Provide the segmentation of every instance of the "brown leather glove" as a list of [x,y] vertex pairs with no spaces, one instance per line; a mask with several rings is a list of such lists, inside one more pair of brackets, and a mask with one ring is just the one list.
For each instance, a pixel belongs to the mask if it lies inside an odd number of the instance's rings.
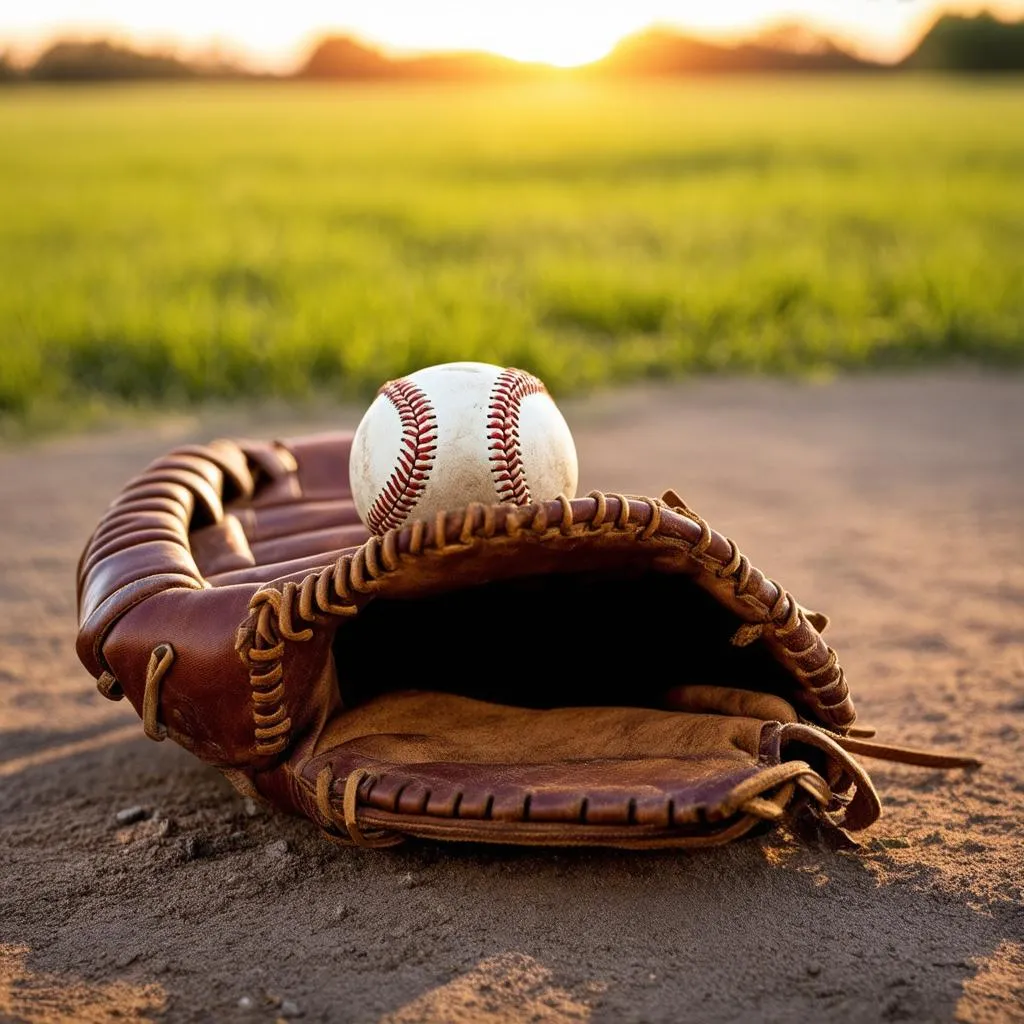
[[176,449],[129,482],[102,517],[78,564],[79,656],[107,698],[129,697],[154,741],[169,737],[224,772],[240,791],[312,820],[332,837],[362,845],[389,845],[407,836],[530,844],[648,847],[717,845],[787,818],[825,831],[864,829],[880,814],[877,792],[851,751],[942,767],[975,765],[975,760],[878,747],[859,737],[844,671],[822,636],[825,617],[807,611],[670,491],[660,499],[605,493],[522,506],[474,505],[371,537],[358,519],[346,478],[351,435],[338,433],[273,442],[224,440]]

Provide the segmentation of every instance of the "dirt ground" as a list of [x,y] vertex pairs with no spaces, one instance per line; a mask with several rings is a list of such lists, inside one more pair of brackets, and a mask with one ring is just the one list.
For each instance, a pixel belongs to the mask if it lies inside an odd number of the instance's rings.
[[[74,562],[104,504],[151,458],[180,442],[233,434],[264,436],[356,425],[360,409],[319,410],[304,419],[264,410],[162,420],[157,426],[9,447],[0,456],[0,1021],[243,1021],[441,1022],[1024,1021],[1024,376],[960,371],[810,383],[715,380],[611,393],[561,405],[578,439],[582,488],[657,494],[670,486],[803,603],[831,615],[829,637],[846,669],[861,720],[877,726],[880,740],[982,754],[984,768],[943,772],[865,761],[883,798],[884,815],[853,852],[830,852],[780,831],[707,852],[540,851],[419,844],[371,852],[330,845],[311,825],[248,805],[221,777],[172,743],[152,744],[129,705],[105,702],[75,656]],[[138,805],[143,820],[119,825],[116,814]]]

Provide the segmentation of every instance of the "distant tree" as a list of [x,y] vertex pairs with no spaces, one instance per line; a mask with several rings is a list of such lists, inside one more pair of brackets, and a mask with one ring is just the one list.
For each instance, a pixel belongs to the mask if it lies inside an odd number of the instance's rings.
[[709,67],[721,62],[722,48],[713,44],[683,36],[673,31],[655,28],[628,36],[620,41],[607,56],[594,63],[593,68],[597,70],[629,75],[659,75],[676,74]]
[[315,47],[303,66],[297,71],[298,77],[320,79],[364,79],[389,77],[393,74],[390,61],[380,53],[348,37],[332,36],[321,40]]
[[196,72],[189,64],[169,54],[141,52],[106,40],[89,41],[58,41],[45,50],[28,70],[28,78],[43,81],[78,81],[144,79],[180,79],[194,76]]
[[607,56],[593,65],[593,71],[602,74],[640,76],[672,75],[705,72],[771,71],[784,70],[848,71],[877,67],[846,52],[824,37],[803,35],[798,37],[789,26],[753,41],[732,46],[716,44],[658,28],[645,31],[626,38]]
[[23,76],[20,70],[14,63],[6,52],[0,53],[0,84],[5,84],[20,80]]
[[836,53],[838,48],[833,40],[821,32],[798,20],[784,20],[769,25],[748,41],[752,44],[777,51],[810,54],[821,54]]
[[424,55],[392,58],[349,37],[333,36],[320,41],[296,74],[301,78],[349,80],[372,79],[392,79],[410,81],[477,80],[514,80],[553,74],[556,70],[546,65],[531,64],[487,53],[469,52],[443,52]]
[[946,70],[968,72],[1003,72],[1024,70],[1024,20],[1013,22],[1001,21],[987,11],[974,16],[946,15],[938,19],[903,63],[906,68],[925,70]]

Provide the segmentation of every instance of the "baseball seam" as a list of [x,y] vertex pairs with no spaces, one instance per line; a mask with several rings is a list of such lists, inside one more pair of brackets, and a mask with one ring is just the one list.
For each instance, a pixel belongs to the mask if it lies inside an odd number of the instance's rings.
[[434,463],[437,446],[437,423],[436,414],[428,396],[414,383],[405,378],[387,383],[380,391],[397,410],[402,426],[402,436],[396,467],[368,510],[366,518],[367,525],[376,534],[401,525],[423,494]]
[[519,419],[522,400],[529,395],[546,393],[545,387],[539,379],[521,370],[509,367],[500,373],[492,389],[487,420],[488,447],[490,467],[499,501],[519,505],[529,504],[531,495],[523,461],[519,430]]

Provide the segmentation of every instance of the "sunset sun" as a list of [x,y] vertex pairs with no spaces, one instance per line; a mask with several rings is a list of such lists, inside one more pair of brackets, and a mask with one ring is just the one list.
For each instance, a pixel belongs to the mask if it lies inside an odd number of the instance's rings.
[[571,67],[585,64],[605,56],[614,46],[618,37],[594,31],[571,37],[554,36],[540,39],[528,32],[523,32],[519,38],[511,37],[492,49],[496,54],[522,61],[544,63],[557,67]]
[[385,46],[410,51],[439,50],[483,51],[525,62],[536,62],[565,67],[587,63],[606,55],[622,37],[638,29],[643,23],[635,8],[604,8],[581,2],[540,3],[535,0],[522,0],[516,4],[469,5],[451,2],[431,4],[428,10],[394,2],[378,4],[366,12],[365,31],[367,37]]
[[[499,55],[522,61],[544,63],[559,67],[569,67],[587,63],[605,56],[624,35],[635,28],[627,16],[593,10],[587,14],[563,7],[546,16],[508,18],[499,32],[489,33],[481,47]],[[448,30],[451,35],[458,34],[458,24],[452,24]]]

